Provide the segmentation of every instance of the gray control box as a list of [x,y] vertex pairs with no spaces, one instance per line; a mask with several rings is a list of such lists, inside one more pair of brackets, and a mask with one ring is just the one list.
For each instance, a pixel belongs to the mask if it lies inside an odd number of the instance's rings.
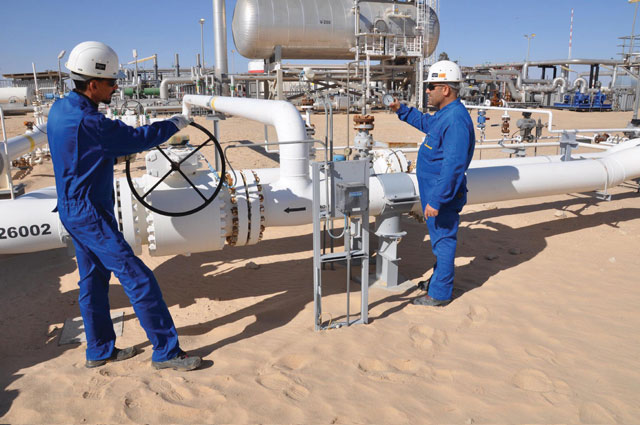
[[336,185],[336,207],[343,215],[352,214],[360,214],[364,211],[368,210],[369,202],[368,189],[366,185],[362,183],[350,183],[342,182],[337,184]]

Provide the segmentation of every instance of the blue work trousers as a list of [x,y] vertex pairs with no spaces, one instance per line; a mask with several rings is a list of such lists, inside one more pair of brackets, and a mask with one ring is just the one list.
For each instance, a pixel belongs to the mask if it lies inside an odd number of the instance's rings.
[[[438,300],[450,300],[452,295],[454,280],[454,263],[457,244],[457,235],[460,219],[460,212],[467,201],[466,188],[464,186],[451,202],[441,205],[437,217],[428,217],[426,221],[433,253],[436,258],[436,264],[429,283],[428,296]],[[429,191],[432,187],[436,176],[427,178],[418,178],[423,212],[429,198]]]
[[134,253],[119,230],[114,216],[107,208],[87,202],[80,202],[69,205],[58,205],[61,221],[73,239],[80,277],[79,286],[79,305],[84,324],[87,341],[86,360],[100,360],[110,357],[114,349],[115,335],[111,318],[108,293],[110,276],[112,272],[116,275],[124,289],[144,330],[153,346],[152,361],[163,361],[176,357],[180,351],[177,332],[166,304],[163,299],[159,285],[152,272]]

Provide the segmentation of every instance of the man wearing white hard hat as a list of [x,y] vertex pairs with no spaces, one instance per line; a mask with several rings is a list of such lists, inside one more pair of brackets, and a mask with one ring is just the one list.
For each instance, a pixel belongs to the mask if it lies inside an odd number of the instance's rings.
[[390,109],[397,113],[397,117],[427,134],[418,152],[416,173],[419,186],[422,209],[426,218],[432,248],[436,261],[432,275],[426,283],[427,294],[414,300],[413,304],[428,306],[445,306],[451,301],[454,277],[454,262],[459,222],[459,214],[467,199],[466,172],[473,156],[475,141],[475,134],[471,117],[457,96],[464,78],[457,63],[449,61],[438,61],[429,68],[427,82],[428,104],[438,109],[433,115],[410,108],[396,100],[390,105]]
[[169,368],[181,370],[193,370],[201,364],[201,357],[187,355],[180,347],[177,332],[157,281],[152,272],[133,252],[120,231],[114,214],[113,167],[116,158],[147,150],[162,143],[190,123],[183,115],[176,115],[167,120],[136,128],[129,126],[118,120],[110,120],[98,111],[98,103],[109,104],[117,87],[118,57],[113,49],[101,42],[89,41],[78,44],[71,52],[66,65],[77,88],[67,96],[55,102],[50,110],[47,130],[55,176],[60,220],[72,238],[75,248],[79,274],[79,305],[84,324],[87,342],[85,366],[89,368],[101,366],[109,362],[129,359],[137,353],[135,347],[120,349],[115,347],[115,335],[111,319],[108,293],[111,272],[118,277],[146,334],[153,346],[152,364],[156,369]]

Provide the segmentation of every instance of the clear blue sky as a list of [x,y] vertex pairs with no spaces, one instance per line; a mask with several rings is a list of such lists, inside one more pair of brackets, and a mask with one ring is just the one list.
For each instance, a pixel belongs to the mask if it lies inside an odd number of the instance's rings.
[[[119,55],[121,63],[132,60],[132,49],[136,48],[141,58],[157,53],[160,67],[172,67],[174,53],[179,53],[182,67],[194,66],[196,54],[200,52],[200,18],[205,18],[205,59],[208,65],[213,65],[212,0],[166,1],[114,0],[107,2],[72,0],[47,1],[43,0],[0,0],[0,74],[31,71],[31,62],[35,62],[38,70],[50,69],[57,70],[57,54],[63,49],[70,51],[75,44],[88,40],[99,40],[111,45]],[[441,34],[437,52],[446,51],[450,57],[464,65],[473,65],[491,62],[521,61],[526,57],[527,43],[524,34],[536,33],[536,37],[531,42],[531,60],[567,58],[570,11],[575,8],[572,58],[619,58],[618,36],[630,35],[636,6],[625,0],[490,0],[482,2],[475,0],[440,0]],[[246,71],[248,60],[236,53],[233,62],[229,53],[229,71]],[[231,31],[231,21],[236,0],[227,0],[228,50],[234,49]],[[640,33],[640,18],[636,30]],[[144,66],[150,68],[151,62]]]

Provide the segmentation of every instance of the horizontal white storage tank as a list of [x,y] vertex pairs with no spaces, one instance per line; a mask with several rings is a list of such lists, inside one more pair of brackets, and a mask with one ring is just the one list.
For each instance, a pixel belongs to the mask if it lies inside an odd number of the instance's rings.
[[2,87],[0,90],[0,103],[4,104],[11,103],[20,103],[29,102],[33,96],[33,92],[31,88],[25,87]]
[[[245,57],[252,59],[268,59],[274,52],[276,45],[282,46],[282,59],[351,59],[356,54],[351,49],[356,46],[354,4],[353,0],[238,0],[234,12],[232,26],[234,41],[239,53]],[[416,36],[416,6],[412,3],[395,3],[384,1],[361,1],[359,5],[360,11],[359,23],[361,32],[376,32],[411,37]],[[436,48],[439,36],[439,22],[435,11],[427,6],[429,13],[425,51],[426,57],[430,56]]]

